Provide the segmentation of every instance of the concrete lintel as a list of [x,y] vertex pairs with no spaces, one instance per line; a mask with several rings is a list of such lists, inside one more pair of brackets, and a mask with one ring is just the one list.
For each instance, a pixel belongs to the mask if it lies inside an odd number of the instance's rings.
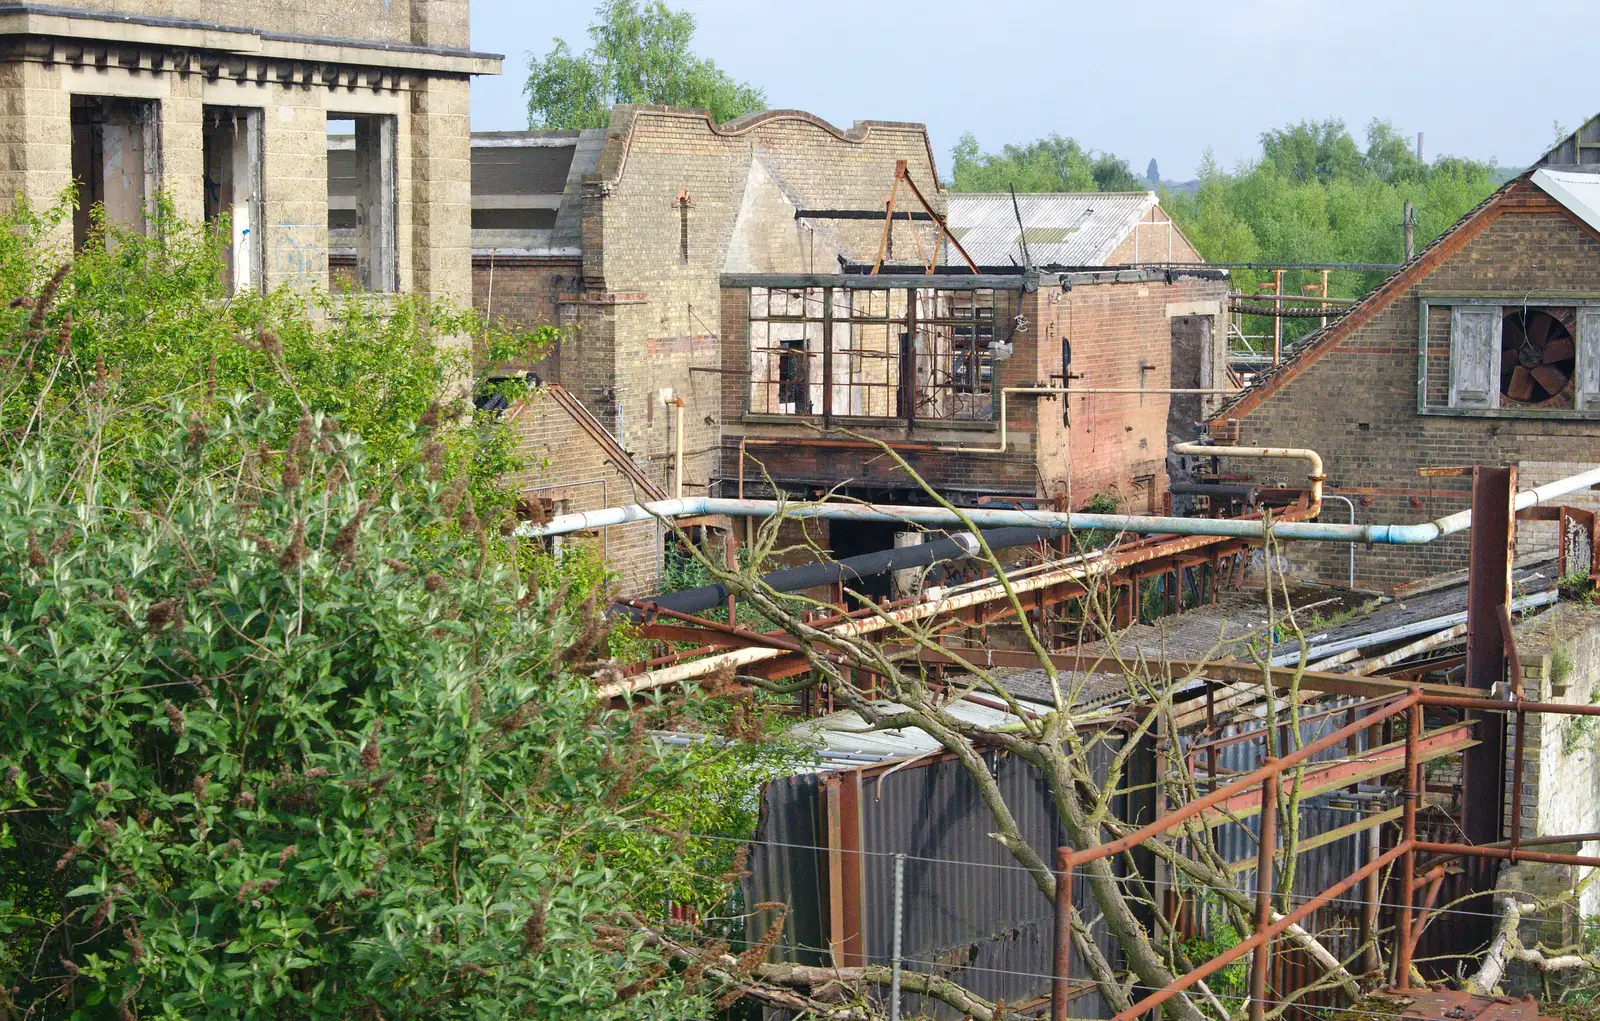
[[80,42],[88,41],[212,51],[313,62],[390,68],[414,72],[458,75],[499,74],[504,60],[500,55],[372,41],[294,36],[247,28],[206,24],[182,19],[134,16],[57,7],[16,4],[0,6],[0,36],[58,37]]

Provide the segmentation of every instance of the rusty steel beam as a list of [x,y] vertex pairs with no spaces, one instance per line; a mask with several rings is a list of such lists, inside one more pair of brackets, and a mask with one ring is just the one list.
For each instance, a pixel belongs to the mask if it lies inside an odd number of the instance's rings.
[[1181,977],[1162,989],[1151,993],[1127,1009],[1115,1015],[1112,1021],[1132,1021],[1220,969],[1250,953],[1258,946],[1280,935],[1291,926],[1330,903],[1350,888],[1389,864],[1409,849],[1409,845],[1400,844],[1331,887],[1305,902],[1267,927],[1256,932],[1230,949]]
[[[1514,504],[1517,486],[1517,468],[1478,467],[1473,472],[1468,598],[1466,687],[1488,692],[1505,678],[1505,655],[1498,610],[1512,599],[1512,564],[1515,541]],[[1475,845],[1500,840],[1503,817],[1505,750],[1503,721],[1491,719],[1485,721],[1479,745],[1466,753],[1463,764],[1462,827],[1467,839]]]
[[1068,1021],[1070,994],[1072,888],[1074,872],[1072,847],[1058,847],[1056,887],[1054,906],[1054,955],[1051,998],[1051,1021]]
[[[1357,782],[1404,770],[1409,742],[1397,742],[1367,751],[1351,758],[1308,764],[1301,778],[1301,798],[1308,798]],[[1419,739],[1416,752],[1428,761],[1472,745],[1471,723],[1458,723],[1429,733]],[[1207,812],[1206,825],[1219,825],[1256,812],[1260,808],[1259,791],[1253,789],[1239,792]],[[1289,781],[1280,781],[1280,788]]]
[[1362,717],[1348,725],[1277,759],[1271,765],[1258,768],[1234,781],[1167,814],[1127,836],[1075,853],[1074,864],[1082,864],[1121,853],[1194,817],[1253,787],[1263,779],[1283,772],[1342,741],[1352,734],[1408,709],[1422,697],[1419,692],[1413,692],[1391,705]]

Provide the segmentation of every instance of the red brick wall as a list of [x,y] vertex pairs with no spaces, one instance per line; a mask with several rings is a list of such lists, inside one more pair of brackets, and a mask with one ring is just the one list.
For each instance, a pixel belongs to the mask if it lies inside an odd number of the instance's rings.
[[[1535,296],[1552,292],[1600,296],[1600,238],[1528,185],[1519,183],[1477,228],[1468,224],[1434,253],[1424,253],[1423,274],[1396,282],[1397,298],[1336,339],[1321,357],[1294,366],[1281,386],[1254,406],[1242,405],[1211,426],[1214,435],[1235,435],[1243,445],[1310,446],[1324,455],[1329,491],[1357,500],[1359,522],[1415,522],[1469,507],[1468,478],[1419,478],[1418,469],[1429,466],[1518,465],[1533,482],[1549,481],[1560,466],[1600,464],[1600,423],[1566,420],[1420,415],[1417,411],[1417,357],[1420,294]],[[1356,556],[1358,584],[1385,590],[1466,567],[1467,538],[1464,533],[1423,547],[1360,547]],[[1347,578],[1348,550],[1343,544],[1300,543],[1289,548],[1292,563],[1301,571],[1332,582]],[[1277,473],[1244,461],[1228,463],[1225,469],[1298,482],[1292,469]],[[1343,504],[1329,504],[1325,520],[1347,521]]]
[[[901,455],[928,483],[972,494],[1064,497],[1076,508],[1099,492],[1111,492],[1133,511],[1159,505],[1164,492],[1169,399],[1165,393],[1142,395],[1085,395],[1073,398],[1070,429],[1062,425],[1062,399],[1013,394],[1008,397],[1006,453],[906,449]],[[1169,285],[1158,275],[1150,281],[1041,287],[1017,304],[1012,291],[997,295],[996,322],[1004,332],[1020,310],[1027,326],[1011,334],[1014,354],[996,365],[996,388],[1026,386],[1060,376],[1061,338],[1072,341],[1074,387],[1162,389],[1171,386],[1171,315],[1223,315],[1228,282],[1179,276]],[[800,488],[823,488],[845,482],[859,489],[915,489],[915,482],[893,460],[871,450],[830,448],[803,422],[745,415],[749,364],[748,294],[742,288],[723,290],[722,417],[730,428],[722,443],[722,477],[738,478],[740,433],[748,438],[744,471],[748,486],[761,482],[761,469]],[[853,431],[888,442],[974,448],[999,447],[998,423],[918,423],[912,430],[896,420],[877,425],[854,421],[845,424]]]

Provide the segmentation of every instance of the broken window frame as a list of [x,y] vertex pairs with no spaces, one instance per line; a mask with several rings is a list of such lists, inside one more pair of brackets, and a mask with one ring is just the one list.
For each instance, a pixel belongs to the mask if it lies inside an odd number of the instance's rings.
[[[74,247],[79,249],[88,243],[93,229],[93,207],[104,208],[106,227],[118,226],[147,234],[151,228],[154,199],[162,186],[161,101],[149,98],[75,92],[69,98],[70,116],[69,165],[72,180],[80,186],[73,219]],[[105,158],[108,128],[126,132],[140,146],[135,173],[121,175],[124,181],[137,181],[137,192],[114,204],[106,201],[111,195],[110,166]],[[115,245],[114,238],[106,237],[107,246]],[[107,114],[121,114],[115,121]]]
[[965,424],[993,424],[999,408],[995,396],[1000,292],[991,287],[767,286],[747,287],[750,384],[746,393],[746,414]]
[[394,293],[400,290],[398,236],[399,196],[398,118],[395,114],[373,113],[349,113],[330,110],[327,114],[328,121],[353,121],[355,177],[355,288],[370,293]]
[[[212,223],[226,213],[229,217],[231,238],[227,259],[228,284],[234,293],[262,293],[265,289],[266,265],[264,236],[264,111],[260,108],[213,105],[203,106],[202,145],[204,198],[206,221]],[[211,145],[212,138],[225,132],[232,146],[229,152],[216,152]]]
[[[1417,411],[1419,415],[1470,417],[1600,420],[1600,293],[1453,294],[1432,292],[1418,298]],[[1568,309],[1575,313],[1575,354],[1572,407],[1537,407],[1502,401],[1499,374],[1500,340],[1506,308],[1522,307]],[[1455,357],[1457,346],[1453,327],[1458,311],[1487,312],[1495,311],[1493,357],[1490,367],[1492,390],[1489,400],[1479,405],[1460,400]],[[1446,323],[1447,343],[1430,347],[1430,327],[1442,317]],[[1444,356],[1443,379],[1435,383],[1430,368],[1430,357],[1437,367],[1439,356]],[[1431,395],[1435,387],[1442,391],[1438,396]]]

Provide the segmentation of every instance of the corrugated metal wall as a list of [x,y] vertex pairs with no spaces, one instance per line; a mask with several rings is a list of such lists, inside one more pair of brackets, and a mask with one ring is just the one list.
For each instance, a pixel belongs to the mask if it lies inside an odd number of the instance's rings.
[[[906,854],[902,955],[907,970],[939,974],[986,998],[1018,1005],[1047,997],[1053,956],[1052,904],[1006,850],[988,836],[996,827],[975,783],[957,760],[928,760],[893,770],[878,768],[863,780],[860,805],[863,867],[861,915],[864,953],[870,963],[888,965],[892,962],[894,854]],[[827,844],[819,778],[809,775],[773,782],[764,793],[761,827],[752,850],[744,892],[748,904],[780,900],[791,907],[775,960],[823,963],[829,914],[826,852],[809,848]],[[1031,765],[1007,755],[988,753],[986,760],[1028,843],[1051,864],[1064,840],[1047,786]],[[1114,967],[1121,968],[1120,950],[1098,924],[1099,912],[1085,881],[1075,883],[1074,900],[1079,911],[1098,931],[1097,942]],[[1073,1017],[1108,1017],[1112,1013],[1092,987],[1074,998]],[[905,1014],[956,1018],[958,1012],[908,994],[902,1002]],[[1113,740],[1096,745],[1094,768],[1103,777],[1117,746]],[[762,912],[746,927],[751,940],[763,933],[773,916]],[[1090,978],[1078,954],[1073,957],[1073,979],[1081,982]]]

